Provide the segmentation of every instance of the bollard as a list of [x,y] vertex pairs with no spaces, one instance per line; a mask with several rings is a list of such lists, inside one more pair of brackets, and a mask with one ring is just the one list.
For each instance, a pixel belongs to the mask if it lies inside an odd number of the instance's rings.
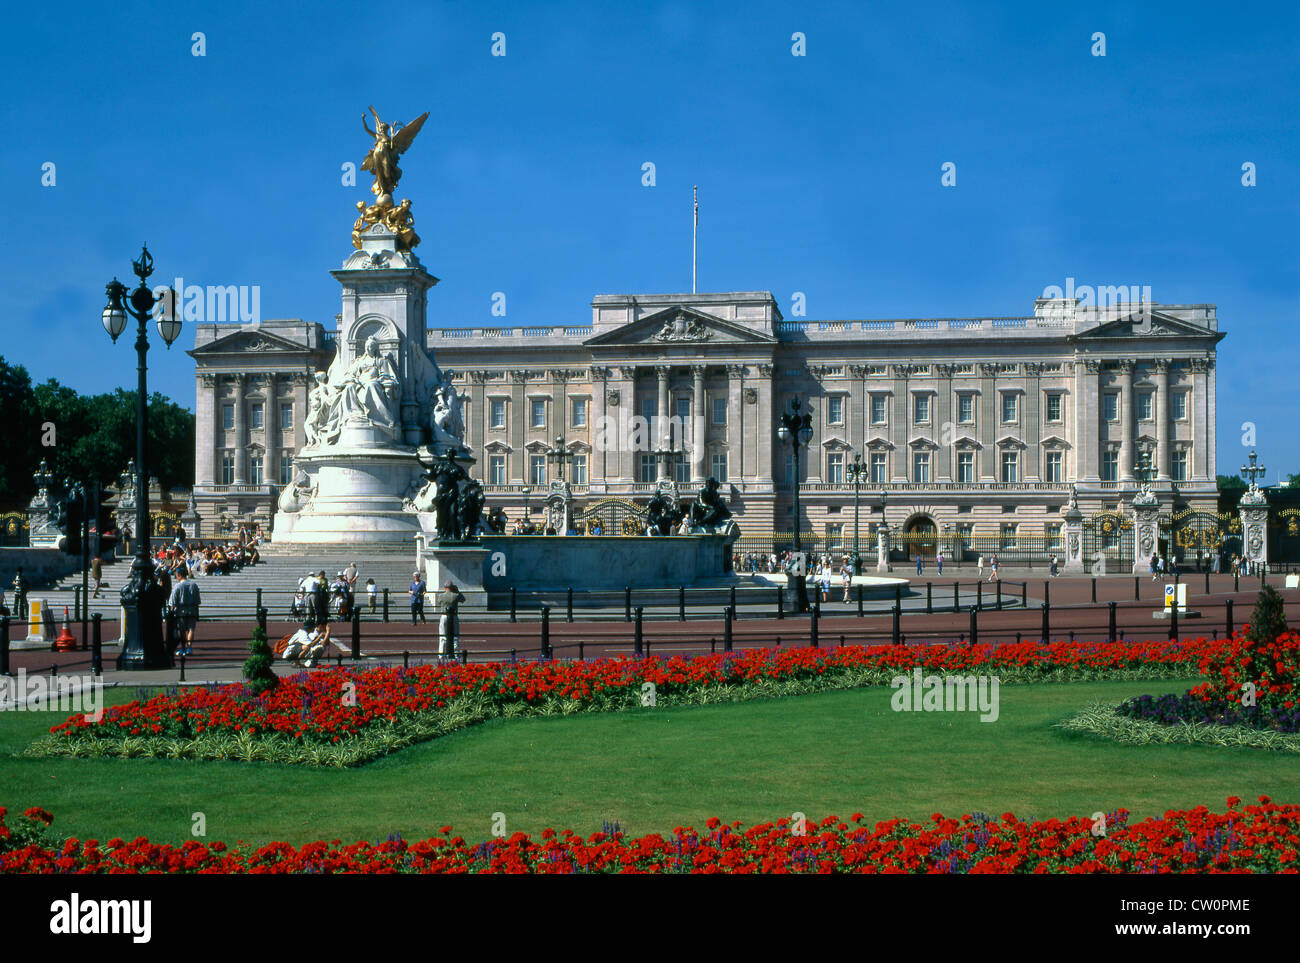
[[82,608],[81,585],[74,585],[74,594],[73,609],[74,617],[79,618]]
[[540,628],[540,659],[548,659],[551,657],[551,649],[549,623],[550,607],[544,604],[540,608],[541,617]]
[[[97,612],[92,615],[91,667],[93,675],[102,675],[102,614]],[[4,634],[7,641],[8,634],[6,629]],[[5,648],[7,649],[7,642]]]
[[927,592],[926,611],[927,615],[933,614],[932,597],[932,584],[928,581],[926,584]]
[[996,590],[996,611],[1002,611],[1002,595],[1001,586],[1002,584],[1000,578],[995,582]]
[[[10,675],[10,650],[9,627],[9,617],[0,617],[0,675],[6,676]],[[98,628],[98,622],[95,627]]]
[[892,644],[897,645],[901,644],[900,635],[901,623],[901,606],[897,601],[892,611]]
[[517,588],[513,585],[510,590],[510,613],[509,620],[512,624],[517,622]]
[[1022,582],[1022,596],[1021,600],[1022,608],[1027,608],[1027,582]]
[[462,647],[459,652],[460,661],[462,665],[468,665],[468,654],[467,650]]
[[857,586],[857,614],[860,619],[864,616],[864,610],[863,606],[864,594],[863,586],[860,582]]
[[1139,592],[1140,590],[1140,577],[1134,577],[1134,600],[1139,602],[1140,596]]
[[263,608],[263,588],[259,586],[256,590],[256,599],[255,612]]
[[895,605],[901,605],[901,585],[897,585],[895,589]]
[[1209,595],[1210,593],[1210,574],[1208,568],[1204,574],[1204,594]]
[[684,586],[679,585],[678,599],[679,617],[679,621],[684,622],[686,619],[686,613],[685,609],[686,603],[686,598]]
[[777,619],[784,619],[784,586],[778,585],[777,588]]
[[567,590],[567,599],[566,622],[571,624],[574,620],[573,611],[573,588],[570,586]]
[[517,661],[517,650],[512,647],[510,651],[511,655],[511,662],[513,663]]
[[1044,600],[1041,604],[1041,639],[1044,645],[1050,643],[1050,623],[1049,618],[1050,606],[1048,601]]
[[843,633],[839,637],[839,648],[843,648],[845,644],[845,637]]
[[383,604],[382,621],[387,624],[390,621],[389,612],[389,590],[386,586],[383,591]]
[[777,635],[775,642],[776,648],[780,649],[782,642],[781,636]]
[[974,645],[978,644],[978,637],[977,614],[979,610],[975,605],[970,608],[969,623],[970,644]]
[[185,672],[185,656],[181,654],[179,665],[179,682],[183,683],[186,681]]
[[1109,612],[1108,617],[1109,621],[1108,630],[1108,640],[1112,642],[1116,640],[1117,634],[1117,602],[1113,600],[1108,603],[1108,608]]
[[1016,636],[1016,642],[1018,646],[1022,640],[1022,633],[1019,631],[1017,631]]
[[983,582],[981,580],[977,580],[976,586],[977,590],[976,608],[982,609],[982,586]]
[[724,636],[723,640],[724,652],[731,652],[733,648],[732,623],[728,613],[724,613]]
[[[351,627],[351,659],[354,661],[359,661],[361,653],[360,646],[360,613],[359,608],[354,607],[352,614]],[[385,621],[387,613],[387,607],[385,604]]]
[[810,643],[812,648],[819,648],[819,643],[818,635],[820,612],[820,601],[818,601],[810,608]]
[[1231,638],[1233,634],[1233,600],[1230,598],[1225,601],[1225,638]]
[[644,656],[643,623],[643,606],[636,606],[634,610],[635,614],[634,635],[634,651],[639,656]]
[[409,650],[403,650],[403,668],[408,670],[409,666]]
[[1236,570],[1234,570],[1233,577],[1234,593],[1238,591],[1239,587],[1239,572]]
[[1096,592],[1097,580],[1095,576],[1091,578],[1091,599],[1092,603],[1096,603],[1097,599],[1096,596]]
[[629,585],[628,587],[625,587],[625,621],[631,622],[632,617],[631,612],[632,608],[631,601],[631,589]]
[[1169,635],[1170,641],[1176,642],[1178,639],[1178,607],[1176,603],[1170,606]]
[[736,587],[732,585],[729,592],[729,606],[734,613],[736,609]]
[[711,637],[710,642],[710,654],[716,654],[716,637]]
[[260,629],[264,634],[267,629],[267,611],[265,608],[259,607],[256,613],[257,622]]
[[578,643],[579,657],[579,661],[585,661],[585,641],[580,638]]
[[959,582],[954,579],[953,588],[953,613],[959,612],[960,609],[959,604]]
[[342,652],[336,652],[336,666],[340,669],[342,666],[342,661],[343,657]]
[[[1044,581],[1043,586],[1044,598],[1044,602],[1050,604],[1050,584],[1048,581]],[[1024,599],[1022,595],[1022,607],[1024,607]]]

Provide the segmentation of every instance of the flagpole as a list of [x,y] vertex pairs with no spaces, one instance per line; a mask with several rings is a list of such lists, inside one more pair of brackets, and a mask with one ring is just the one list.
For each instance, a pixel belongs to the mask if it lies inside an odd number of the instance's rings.
[[698,220],[698,190],[697,186],[693,186],[694,210],[692,240],[692,294],[696,293],[697,281],[697,242]]

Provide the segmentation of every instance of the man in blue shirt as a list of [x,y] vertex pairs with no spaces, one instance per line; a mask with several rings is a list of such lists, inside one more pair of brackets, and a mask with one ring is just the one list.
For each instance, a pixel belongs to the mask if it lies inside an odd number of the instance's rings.
[[417,616],[420,624],[426,622],[423,607],[424,603],[425,583],[421,575],[417,570],[413,575],[409,590],[412,620],[413,625],[417,624]]

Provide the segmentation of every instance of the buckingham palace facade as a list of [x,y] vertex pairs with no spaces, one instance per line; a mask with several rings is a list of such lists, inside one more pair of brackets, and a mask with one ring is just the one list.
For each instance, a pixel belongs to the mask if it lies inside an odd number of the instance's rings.
[[[1032,538],[1047,548],[1056,544],[1072,490],[1084,515],[1123,510],[1139,488],[1135,470],[1148,452],[1154,489],[1168,510],[1216,511],[1216,348],[1221,337],[1214,305],[1122,304],[1099,308],[1074,299],[1038,299],[1027,316],[883,320],[786,320],[768,292],[596,296],[590,321],[571,325],[429,328],[426,345],[440,368],[456,371],[475,476],[511,519],[535,509],[562,465],[578,508],[612,498],[641,504],[664,478],[689,497],[708,476],[717,478],[749,546],[778,545],[793,529],[794,458],[777,434],[780,416],[796,399],[812,419],[812,436],[799,458],[801,531],[819,547],[836,548],[852,543],[855,493],[849,468],[861,459],[858,493],[863,544],[882,516],[899,535],[997,536],[1004,545]],[[195,496],[204,536],[253,519],[268,529],[277,493],[292,477],[313,372],[327,368],[334,354],[333,333],[317,323],[286,319],[249,326],[199,324],[196,337],[197,438]]]

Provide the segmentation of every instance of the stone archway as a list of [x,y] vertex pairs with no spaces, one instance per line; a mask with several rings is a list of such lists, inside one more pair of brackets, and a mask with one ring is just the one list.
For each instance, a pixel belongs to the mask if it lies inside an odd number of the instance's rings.
[[933,518],[924,514],[917,514],[908,519],[904,526],[901,546],[910,560],[919,555],[923,558],[932,558],[936,555],[938,542],[938,530]]

